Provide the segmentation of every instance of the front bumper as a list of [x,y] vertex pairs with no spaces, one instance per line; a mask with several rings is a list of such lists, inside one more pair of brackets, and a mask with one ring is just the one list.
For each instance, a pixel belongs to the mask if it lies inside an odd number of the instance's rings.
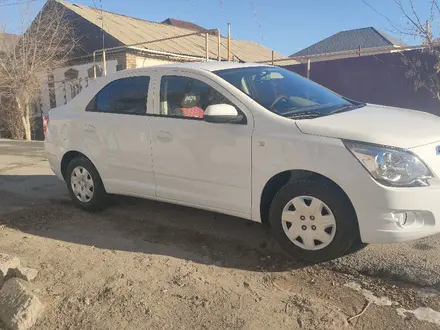
[[[358,218],[361,237],[361,240],[366,243],[393,243],[409,241],[440,233],[440,187],[425,187],[427,188],[390,189],[384,188],[383,192],[379,193],[375,196],[367,197],[371,206],[366,208],[362,207],[356,210]],[[404,212],[415,221],[409,221],[408,226],[400,226],[397,218],[391,215]]]
[[[361,240],[366,243],[393,243],[409,241],[440,233],[440,156],[436,156],[435,143],[410,149],[416,154],[429,166],[436,177],[430,180],[430,186],[425,187],[399,188],[386,187],[376,182],[367,172],[357,175],[358,182],[351,181],[344,189],[351,200],[358,218]],[[398,219],[392,215],[405,212],[415,217],[416,221],[410,225],[404,226],[399,225]]]

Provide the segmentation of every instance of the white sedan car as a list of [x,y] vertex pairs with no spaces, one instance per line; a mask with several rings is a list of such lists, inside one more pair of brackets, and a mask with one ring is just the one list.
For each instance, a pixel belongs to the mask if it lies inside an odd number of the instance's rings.
[[177,64],[122,71],[98,79],[68,104],[50,111],[46,134],[45,148],[53,172],[66,183],[74,204],[86,210],[99,210],[105,206],[108,194],[130,195],[214,211],[269,224],[274,235],[284,249],[298,258],[316,262],[341,256],[360,243],[389,243],[413,240],[440,232],[440,119],[433,115],[416,111],[359,103],[340,96],[307,79],[281,68],[252,64],[211,62]]

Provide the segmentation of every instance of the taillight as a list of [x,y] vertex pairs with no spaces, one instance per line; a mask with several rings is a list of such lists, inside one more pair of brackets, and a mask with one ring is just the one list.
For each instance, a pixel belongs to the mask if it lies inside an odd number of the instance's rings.
[[49,115],[43,115],[43,131],[45,135],[46,133],[49,122]]

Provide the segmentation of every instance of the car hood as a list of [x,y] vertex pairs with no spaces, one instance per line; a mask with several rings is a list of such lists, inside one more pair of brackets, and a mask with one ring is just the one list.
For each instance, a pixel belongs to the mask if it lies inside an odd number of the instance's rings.
[[368,104],[363,107],[354,110],[321,117],[312,119],[297,120],[296,123],[298,127],[303,133],[351,140],[355,140],[404,148],[411,148],[430,143],[440,141],[440,117],[430,114],[414,110],[405,109]]

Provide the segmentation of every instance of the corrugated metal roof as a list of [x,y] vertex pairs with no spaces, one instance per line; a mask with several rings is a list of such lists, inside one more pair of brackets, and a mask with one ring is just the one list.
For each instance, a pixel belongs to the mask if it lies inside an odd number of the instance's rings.
[[161,24],[166,24],[192,30],[198,31],[202,31],[206,30],[206,29],[194,23],[186,21],[173,18],[167,18],[167,19],[161,22]]
[[395,38],[388,35],[372,27],[366,27],[368,28],[363,28],[339,32],[308,47],[292,55],[290,57],[324,54],[354,50],[360,47],[364,49],[381,47],[386,48],[404,47],[407,46]]
[[[104,31],[111,35],[125,45],[128,45],[192,33],[195,31],[170,25],[147,21],[114,13],[103,11]],[[194,35],[187,37],[164,41],[149,43],[143,47],[149,49],[185,55],[200,56],[202,59],[205,55],[205,35]],[[242,40],[231,40],[232,52],[237,58],[246,62],[256,62],[268,60],[272,59],[272,50],[254,42]],[[63,0],[56,0],[62,5],[99,27],[102,25],[101,16],[101,10],[94,8],[82,5],[70,3]],[[217,59],[218,37],[213,35],[209,35],[209,57],[213,59]],[[221,59],[227,59],[227,38],[221,38]],[[274,51],[274,59],[282,59],[287,57]]]

